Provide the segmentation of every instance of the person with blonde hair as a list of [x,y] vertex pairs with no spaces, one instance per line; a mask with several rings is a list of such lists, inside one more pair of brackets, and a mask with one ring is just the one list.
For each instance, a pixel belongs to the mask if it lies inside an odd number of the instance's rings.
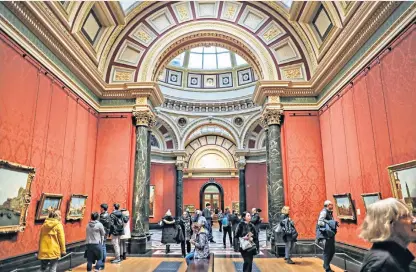
[[40,231],[39,249],[38,254],[38,259],[41,260],[41,271],[47,271],[48,264],[50,263],[50,272],[56,272],[59,258],[63,255],[66,255],[65,237],[64,230],[63,226],[61,222],[61,212],[58,210],[51,210],[48,217],[43,224]]
[[284,206],[281,211],[280,225],[281,225],[283,232],[283,240],[285,243],[285,257],[286,263],[290,264],[294,264],[296,263],[289,257],[291,256],[291,252],[295,246],[295,242],[297,241],[298,233],[296,230],[293,220],[289,217],[289,213],[290,209],[288,206]]
[[366,216],[361,228],[361,232],[359,236],[366,241],[373,243],[372,247],[365,257],[361,270],[363,272],[386,272],[390,271],[401,272],[409,272],[409,266],[414,259],[414,257],[407,247],[411,242],[416,242],[416,219],[407,205],[401,201],[393,198],[389,198],[375,202],[368,207]]

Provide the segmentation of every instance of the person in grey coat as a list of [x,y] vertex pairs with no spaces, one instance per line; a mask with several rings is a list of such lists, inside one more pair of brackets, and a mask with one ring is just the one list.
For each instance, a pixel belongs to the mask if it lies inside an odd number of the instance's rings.
[[102,259],[102,245],[104,242],[106,233],[103,225],[99,221],[99,213],[95,212],[91,214],[91,220],[87,226],[86,231],[86,245],[87,271],[92,271],[92,264],[97,261]]
[[166,253],[167,255],[170,251],[170,245],[168,244],[176,244],[177,242],[176,240],[177,230],[175,222],[175,219],[173,218],[170,210],[168,210],[165,215],[162,219],[161,223],[162,227],[162,237],[161,242],[166,245]]

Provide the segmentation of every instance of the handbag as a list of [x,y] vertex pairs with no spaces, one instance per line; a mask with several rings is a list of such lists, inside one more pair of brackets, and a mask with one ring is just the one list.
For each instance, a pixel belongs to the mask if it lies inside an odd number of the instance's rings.
[[245,251],[246,250],[252,247],[253,247],[254,244],[248,240],[245,239],[241,237],[239,239],[240,244],[240,248]]

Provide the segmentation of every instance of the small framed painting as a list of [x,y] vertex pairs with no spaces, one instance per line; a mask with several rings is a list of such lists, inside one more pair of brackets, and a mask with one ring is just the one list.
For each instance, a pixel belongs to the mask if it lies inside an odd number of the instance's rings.
[[379,192],[375,192],[377,193],[372,193],[362,194],[362,196],[361,194],[364,204],[366,211],[369,206],[370,205],[378,201],[379,200],[381,200],[381,193]]
[[393,195],[396,198],[405,202],[412,211],[414,217],[416,214],[416,160],[411,161],[395,165],[388,167],[392,189]]
[[66,218],[66,220],[79,220],[83,219],[85,213],[86,207],[86,203],[88,196],[86,195],[77,195],[73,194],[68,204],[68,208]]
[[191,204],[187,204],[189,205],[184,205],[184,210],[185,212],[188,208],[189,213],[194,213],[195,211],[195,205]]
[[155,200],[155,185],[150,185],[149,202],[149,217],[153,218],[154,216]]
[[232,210],[235,210],[239,215],[240,211],[239,204],[241,203],[237,202],[232,202]]
[[355,220],[356,218],[355,209],[351,198],[351,194],[349,193],[345,193],[347,194],[340,194],[334,195],[336,212],[337,212],[338,218],[348,220]]
[[63,195],[60,194],[42,193],[37,210],[35,219],[38,220],[44,220],[49,217],[49,213],[50,211],[59,210],[61,206]]

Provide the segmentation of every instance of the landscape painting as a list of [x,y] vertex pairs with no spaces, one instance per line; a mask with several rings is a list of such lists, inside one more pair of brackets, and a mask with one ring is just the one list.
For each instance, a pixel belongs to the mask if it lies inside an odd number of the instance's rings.
[[35,170],[32,167],[24,166],[6,161],[0,159],[0,233],[16,232],[21,231],[25,228],[26,220],[27,208],[30,202],[30,193],[31,183],[34,177]]
[[188,209],[189,213],[194,213],[195,211],[195,205],[191,204],[186,204],[188,205],[184,205],[184,211],[187,211]]
[[155,187],[154,185],[150,185],[149,202],[149,217],[154,217],[155,200]]
[[407,204],[412,211],[414,216],[416,216],[416,160],[388,167],[393,194],[394,197],[403,201]]
[[36,220],[43,220],[47,218],[48,218],[49,212],[52,211],[56,210],[60,210],[63,195],[58,194],[42,193],[41,199],[40,199],[36,215]]
[[381,193],[377,192],[378,193],[374,193],[362,194],[362,196],[365,208],[367,210],[370,205],[380,200],[381,198]]
[[355,220],[356,216],[354,206],[351,199],[351,195],[352,194],[348,193],[346,194],[342,194],[334,195],[336,212],[337,212],[338,218],[342,219],[351,220]]
[[86,203],[88,196],[86,195],[72,195],[68,206],[68,209],[66,217],[67,220],[81,220],[84,216],[86,208]]

